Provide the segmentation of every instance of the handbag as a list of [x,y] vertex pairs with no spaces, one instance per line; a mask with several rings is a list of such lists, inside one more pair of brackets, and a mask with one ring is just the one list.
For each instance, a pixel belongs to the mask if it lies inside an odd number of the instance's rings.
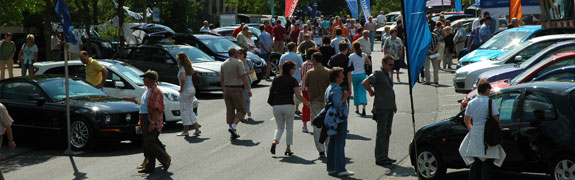
[[326,116],[328,110],[332,105],[331,101],[330,103],[329,101],[328,104],[322,109],[318,115],[316,115],[312,121],[312,125],[313,125],[318,128],[323,128],[324,124],[324,120]]
[[494,117],[492,115],[492,101],[490,98],[488,102],[489,104],[489,112],[486,123],[485,122],[484,134],[485,154],[486,154],[488,145],[489,146],[494,146],[500,144],[501,144],[503,135],[500,127],[498,123]]
[[250,72],[250,77],[252,81],[254,81],[258,80],[257,76],[255,72],[255,71],[251,73]]

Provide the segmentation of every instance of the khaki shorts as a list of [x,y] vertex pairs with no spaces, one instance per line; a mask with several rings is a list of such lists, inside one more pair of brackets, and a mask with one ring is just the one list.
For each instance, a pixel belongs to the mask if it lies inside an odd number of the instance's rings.
[[273,46],[273,50],[274,52],[278,52],[282,54],[285,52],[285,42],[283,41],[274,41]]

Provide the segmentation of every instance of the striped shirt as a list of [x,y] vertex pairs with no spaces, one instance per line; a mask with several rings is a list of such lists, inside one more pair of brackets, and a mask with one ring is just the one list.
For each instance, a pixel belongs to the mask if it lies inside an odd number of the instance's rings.
[[303,63],[302,68],[301,74],[302,80],[301,84],[300,84],[302,91],[307,91],[307,88],[305,86],[305,76],[307,75],[307,71],[308,71],[313,68],[313,65],[311,61],[309,60],[308,60]]

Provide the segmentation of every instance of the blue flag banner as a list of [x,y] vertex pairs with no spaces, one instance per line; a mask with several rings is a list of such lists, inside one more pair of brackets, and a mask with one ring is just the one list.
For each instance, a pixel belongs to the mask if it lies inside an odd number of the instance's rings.
[[357,0],[346,0],[347,3],[351,13],[352,18],[357,19],[359,18],[358,9]]
[[64,0],[58,0],[55,9],[55,11],[62,24],[64,36],[66,37],[66,41],[72,43],[76,43],[76,40],[73,34],[71,29],[71,25],[72,23],[70,14],[67,8]]
[[432,38],[430,30],[428,24],[426,16],[426,1],[420,1],[404,0],[404,11],[405,27],[407,39],[407,45],[410,79],[411,88],[413,87],[424,65],[426,58],[428,49]]
[[369,17],[371,16],[370,4],[370,0],[360,0],[360,4],[364,15],[365,21],[367,22]]
[[317,12],[317,6],[318,8],[317,0],[313,0],[312,7],[312,11],[311,15],[312,19],[315,19]]
[[462,0],[455,0],[455,11],[458,12],[463,12],[462,7]]

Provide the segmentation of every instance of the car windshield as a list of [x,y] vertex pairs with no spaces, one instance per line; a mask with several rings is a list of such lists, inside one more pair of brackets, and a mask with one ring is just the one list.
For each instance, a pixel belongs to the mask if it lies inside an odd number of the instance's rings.
[[230,47],[234,47],[235,48],[240,49],[241,47],[231,41],[224,38],[211,38],[209,39],[201,39],[201,42],[205,44],[209,49],[215,53],[227,53],[227,52]]
[[177,47],[179,48],[174,48],[168,49],[168,50],[173,57],[177,57],[177,54],[181,52],[184,52],[189,58],[192,62],[193,63],[211,62],[215,61],[215,60],[203,52],[198,49],[190,47]]
[[[533,66],[527,69],[509,81],[510,84],[515,85],[520,81],[522,80],[531,74],[535,69],[539,68],[538,64]],[[550,61],[553,57],[552,55],[544,60],[540,61],[541,62],[546,62]]]
[[493,49],[493,50],[497,49],[502,50],[510,50],[517,46],[523,40],[533,32],[527,31],[504,31],[496,35],[483,44],[479,49]]
[[[93,96],[106,96],[106,94],[100,90],[82,81],[78,80],[74,80],[70,79],[69,82],[69,97],[72,98],[84,97]],[[46,92],[53,100],[60,101],[66,99],[65,84],[65,78],[59,78],[57,79],[50,79],[42,81],[38,83]]]
[[520,43],[518,46],[510,51],[506,51],[506,52],[498,56],[491,59],[489,60],[496,61],[503,60],[513,58],[515,58],[511,56],[514,56],[521,51],[526,47],[533,43],[532,42],[527,41]]
[[137,85],[140,86],[144,86],[144,83],[142,78],[140,77],[138,77],[144,73],[139,69],[135,67],[125,63],[121,63],[123,64],[115,64],[109,67],[112,70],[124,75],[128,80],[133,82]]

